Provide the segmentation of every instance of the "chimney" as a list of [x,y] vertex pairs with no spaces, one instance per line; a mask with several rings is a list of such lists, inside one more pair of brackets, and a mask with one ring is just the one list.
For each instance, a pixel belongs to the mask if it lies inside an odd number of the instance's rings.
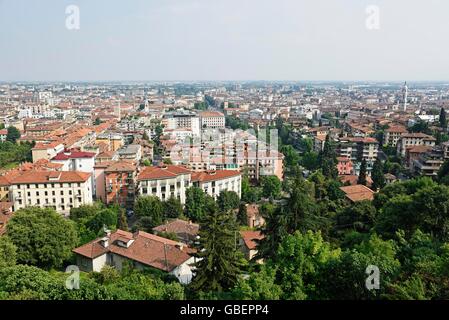
[[109,246],[109,238],[107,237],[105,237],[100,240],[100,244],[105,248],[108,248]]
[[182,251],[183,251],[184,244],[182,242],[178,242],[176,245],[176,247]]

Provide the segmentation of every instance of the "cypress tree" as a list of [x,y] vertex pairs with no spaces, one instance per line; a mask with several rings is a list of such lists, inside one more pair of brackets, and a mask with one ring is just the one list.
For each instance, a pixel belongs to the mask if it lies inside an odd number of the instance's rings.
[[445,108],[441,108],[440,112],[440,116],[439,118],[441,129],[442,127],[445,132],[447,128],[447,124],[446,113],[444,109]]
[[337,155],[335,150],[335,146],[331,139],[329,133],[326,137],[325,143],[323,149],[319,155],[319,164],[322,170],[323,174],[326,178],[335,179],[338,177],[337,163],[338,163],[337,159]]
[[366,174],[367,166],[366,161],[364,158],[361,163],[361,165],[358,179],[357,183],[363,185],[367,186],[367,181],[366,176],[367,178],[367,172]]
[[373,182],[373,186],[372,184],[373,190],[382,189],[385,185],[385,178],[383,172],[383,165],[380,159],[378,158],[377,158],[373,166],[372,175],[371,175]]
[[240,273],[241,262],[241,255],[238,250],[237,243],[239,235],[235,215],[231,212],[216,211],[207,215],[200,224],[199,239],[195,256],[198,260],[195,264],[196,270],[190,286],[194,292],[222,292],[233,288],[237,281]]

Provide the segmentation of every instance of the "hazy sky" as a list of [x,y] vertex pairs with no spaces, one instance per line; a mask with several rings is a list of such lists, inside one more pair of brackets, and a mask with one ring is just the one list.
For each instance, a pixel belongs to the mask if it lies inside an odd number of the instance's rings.
[[[21,80],[216,80],[449,80],[449,0],[183,0],[0,0],[0,81]],[[80,10],[80,30],[68,30],[65,25],[66,17],[65,8],[71,4],[78,5]],[[369,30],[366,26],[366,8],[369,4],[379,6],[379,30]]]

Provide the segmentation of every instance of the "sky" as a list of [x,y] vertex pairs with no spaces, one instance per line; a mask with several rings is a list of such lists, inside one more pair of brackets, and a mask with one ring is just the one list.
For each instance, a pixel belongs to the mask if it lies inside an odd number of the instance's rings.
[[[443,0],[125,0],[0,0],[0,81],[146,81],[260,80],[401,81],[449,81],[449,1]],[[79,7],[79,30],[69,30],[66,26],[66,8],[69,4]],[[366,9],[371,6],[378,8],[378,18]]]

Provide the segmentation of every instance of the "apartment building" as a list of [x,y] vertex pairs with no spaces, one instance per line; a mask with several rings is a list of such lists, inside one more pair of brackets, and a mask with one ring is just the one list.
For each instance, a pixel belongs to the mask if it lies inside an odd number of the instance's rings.
[[104,177],[100,176],[97,184],[104,184],[102,191],[104,190],[104,194],[99,194],[99,199],[101,199],[107,204],[117,204],[122,207],[127,208],[132,208],[134,204],[136,187],[136,166],[130,162],[120,161],[121,162],[112,163],[104,169]]
[[397,146],[397,143],[400,139],[402,135],[408,133],[408,132],[404,126],[398,126],[392,126],[385,130],[384,133],[383,144],[395,147]]
[[346,157],[337,157],[337,161],[338,161],[337,165],[338,175],[349,175],[353,174],[353,164],[350,158]]
[[30,206],[47,207],[53,208],[58,212],[67,216],[72,208],[92,203],[92,178],[90,173],[71,171],[29,171],[18,176],[11,182],[10,191],[10,200],[13,204],[14,211]]
[[357,137],[348,137],[346,138],[340,138],[337,144],[337,152],[340,157],[344,157],[348,158],[353,161],[358,161],[365,160],[370,163],[374,162],[377,158],[378,150],[378,142],[376,139],[369,137],[365,138]]
[[191,186],[191,171],[182,166],[172,165],[158,165],[160,166],[146,167],[140,172],[137,178],[138,188],[138,194],[144,196],[156,196],[163,201],[167,200],[171,197],[176,197],[183,205],[185,202],[185,192],[187,188]]
[[225,117],[223,113],[216,111],[202,111],[204,112],[200,112],[201,126],[201,128],[207,128],[214,129],[225,128]]
[[444,162],[444,151],[438,148],[434,148],[430,152],[422,153],[417,159],[412,161],[412,172],[417,175],[427,176],[432,177],[436,177],[438,174],[439,169],[440,169]]
[[62,142],[58,141],[53,141],[55,142],[45,143],[37,143],[33,149],[32,150],[32,156],[33,162],[36,162],[42,159],[49,160],[56,156],[60,152],[64,151],[64,146]]
[[[78,149],[66,149],[59,153],[50,160],[51,164],[52,163],[62,164],[61,171],[74,171],[85,172],[90,173],[94,178],[94,173],[95,159],[96,153],[86,152],[81,151]],[[92,178],[92,191],[95,196],[95,182]]]
[[217,171],[212,171],[198,172],[192,173],[191,177],[192,185],[201,188],[205,193],[215,198],[216,199],[219,195],[221,191],[233,191],[238,194],[239,197],[241,197],[241,175],[240,171],[230,170],[221,170]]
[[431,147],[435,146],[436,139],[433,137],[423,133],[406,133],[401,136],[397,143],[397,152],[403,156],[407,155],[406,154],[407,147],[412,146],[420,145],[431,146]]
[[200,118],[197,114],[191,111],[183,110],[182,109],[177,111],[169,112],[165,113],[163,118],[162,123],[165,129],[172,130],[183,128],[186,129],[190,129],[194,136],[199,136],[201,131]]

